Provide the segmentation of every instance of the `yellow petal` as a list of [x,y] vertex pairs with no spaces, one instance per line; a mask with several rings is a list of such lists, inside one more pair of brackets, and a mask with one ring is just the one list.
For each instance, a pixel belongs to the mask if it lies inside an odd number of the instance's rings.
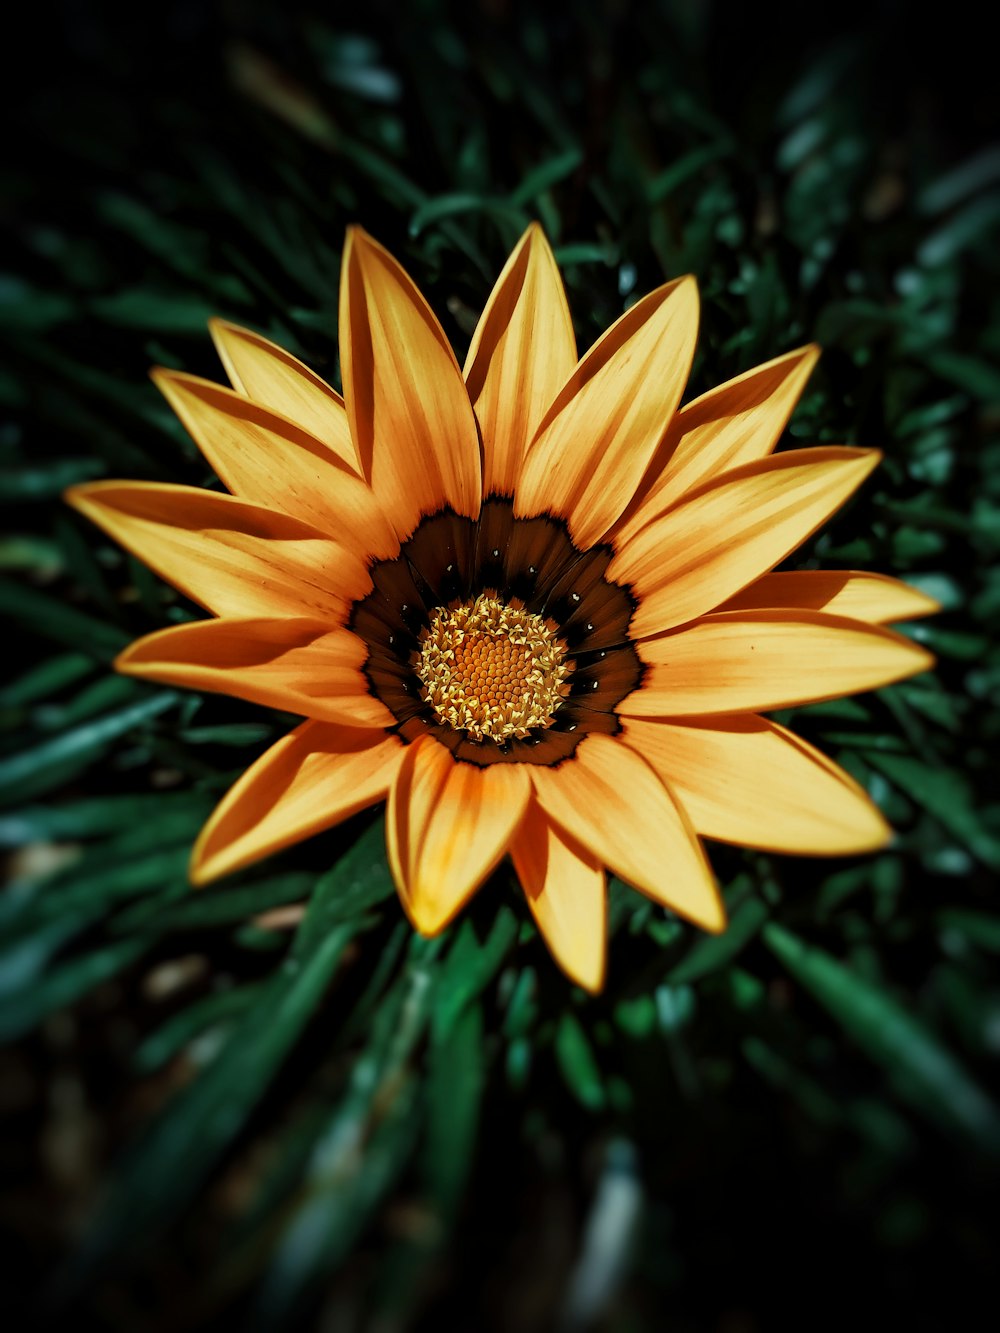
[[381,702],[371,695],[363,669],[368,647],[348,629],[329,630],[322,622],[297,619],[267,620],[225,619],[184,624],[151,634],[133,643],[116,659],[115,667],[122,673],[205,691],[219,692],[311,718],[357,727],[392,727],[396,720]]
[[393,557],[399,550],[395,533],[366,482],[298,424],[226,388],[194,376],[158,369],[152,376],[218,476],[233,493],[253,502],[276,508],[306,522],[351,548],[360,559]]
[[932,666],[933,657],[908,639],[888,629],[818,612],[763,610],[752,612],[728,612],[707,616],[689,628],[638,644],[640,656],[649,666],[643,684],[619,705],[620,714],[639,717],[676,717],[774,709],[823,700],[887,685]]
[[211,319],[209,328],[221,360],[234,388],[240,393],[297,423],[319,441],[350,469],[360,475],[361,468],[354,446],[342,397],[317,375],[285,350],[257,333],[219,319]]
[[702,836],[764,850],[807,855],[844,855],[872,851],[888,843],[892,832],[865,792],[849,775],[808,743],[773,722],[751,715],[739,715],[689,723],[625,720],[625,737],[647,760],[674,792]]
[[192,857],[191,878],[195,884],[202,884],[254,862],[338,824],[373,803],[384,798],[402,758],[404,747],[398,737],[372,729],[354,729],[310,720],[270,748],[236,783],[213,813],[196,842]]
[[356,227],[349,231],[343,255],[340,301],[340,356],[347,411],[352,434],[364,472],[401,540],[410,534],[421,518],[449,504],[460,515],[478,517],[482,482],[481,455],[475,416],[455,357],[439,323],[408,275],[386,250]]
[[65,494],[68,502],[185,594],[214,613],[243,617],[314,616],[328,621],[331,629],[342,623],[354,599],[365,596],[372,586],[366,570],[357,557],[298,519],[225,495],[183,486],[154,483],[106,481],[73,487]]
[[725,602],[720,610],[754,610],[762,608],[818,610],[876,624],[908,620],[935,613],[941,608],[934,599],[905,583],[885,575],[860,571],[789,571],[765,575]]
[[878,451],[839,447],[825,447],[793,451],[746,465],[712,481],[646,527],[619,549],[608,570],[608,578],[629,584],[640,601],[629,630],[636,638],[660,632],[704,614],[770,569],[818,528],[868,476],[881,457]]
[[616,533],[618,542],[623,543],[691,491],[718,474],[769,455],[780,437],[819,355],[819,348],[812,344],[761,365],[712,390],[683,407],[674,418],[651,463],[637,497]]
[[657,774],[623,738],[593,733],[581,742],[572,758],[556,767],[531,766],[531,776],[541,808],[553,822],[629,883],[662,904],[710,931],[720,931],[725,925],[724,910],[711,870],[688,818]]
[[577,364],[575,337],[561,277],[546,238],[537,223],[532,223],[511,255],[487,303],[472,340],[464,373],[484,441],[484,494],[512,495],[525,451],[545,413]]
[[580,363],[552,405],[526,455],[515,493],[515,514],[525,517],[550,512],[566,519],[574,542],[582,549],[600,542],[631,500],[684,389],[694,350],[698,319],[697,286],[692,278],[683,278],[659,288],[632,307],[602,337]]
[[403,905],[414,926],[425,935],[435,935],[445,927],[502,858],[530,797],[530,783],[522,765],[500,763],[484,768],[456,762],[448,750],[431,737],[423,735],[409,746],[390,793],[387,815],[387,852]]
[[547,819],[535,801],[531,801],[511,846],[513,862],[540,933],[558,964],[570,979],[593,993],[600,991],[604,983],[607,927],[605,878],[603,868],[581,845]]

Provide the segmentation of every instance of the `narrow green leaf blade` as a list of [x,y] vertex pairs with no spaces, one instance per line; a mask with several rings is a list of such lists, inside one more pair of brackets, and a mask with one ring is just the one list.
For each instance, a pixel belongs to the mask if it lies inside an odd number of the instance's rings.
[[763,929],[765,943],[794,977],[823,1005],[870,1058],[882,1065],[914,1109],[962,1137],[974,1140],[984,1151],[1000,1156],[1000,1109],[991,1101],[956,1057],[922,1023],[887,992],[853,972],[820,949],[811,946],[773,921]]

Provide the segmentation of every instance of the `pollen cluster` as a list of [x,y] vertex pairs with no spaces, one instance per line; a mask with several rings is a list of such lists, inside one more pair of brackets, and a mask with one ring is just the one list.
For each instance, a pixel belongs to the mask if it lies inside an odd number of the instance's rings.
[[441,722],[466,733],[471,740],[502,742],[513,737],[525,738],[532,729],[548,727],[569,688],[567,681],[571,671],[566,649],[551,623],[536,614],[485,593],[459,606],[436,608],[420,638],[419,658],[414,666],[425,698]]

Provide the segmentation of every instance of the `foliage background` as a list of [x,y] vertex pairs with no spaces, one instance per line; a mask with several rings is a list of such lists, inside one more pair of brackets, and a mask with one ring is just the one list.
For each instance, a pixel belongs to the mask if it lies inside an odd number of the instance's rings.
[[[38,31],[7,49],[12,149],[4,165],[0,302],[5,653],[0,831],[11,880],[0,905],[5,1304],[13,1329],[72,1320],[83,1329],[434,1329],[753,1330],[952,1326],[962,1307],[991,1292],[1000,1117],[992,1091],[1000,1042],[999,808],[986,797],[997,737],[1000,504],[998,257],[1000,166],[989,45],[960,6],[919,29],[902,3],[788,10],[691,1],[573,7],[371,0],[356,9],[170,3],[154,11],[64,3],[22,17]],[[214,312],[263,329],[335,381],[338,252],[347,223],[360,221],[405,260],[461,353],[504,257],[529,218],[540,217],[558,249],[583,349],[636,295],[685,270],[698,275],[704,310],[692,394],[813,337],[827,350],[790,430],[796,440],[863,442],[886,450],[878,477],[796,562],[895,571],[940,597],[946,613],[911,631],[940,656],[934,676],[796,715],[794,724],[864,780],[900,833],[880,857],[824,863],[711,849],[734,914],[728,934],[710,941],[615,885],[609,988],[598,1000],[572,991],[548,961],[505,871],[440,941],[423,943],[405,927],[385,871],[380,818],[365,817],[198,896],[185,887],[185,856],[202,819],[234,776],[288,724],[261,708],[117,679],[107,664],[125,641],[187,614],[176,595],[60,506],[62,487],[98,475],[208,482],[205,467],[145,376],[154,361],[220,378],[204,325]],[[285,925],[281,908],[309,898],[301,925]]]

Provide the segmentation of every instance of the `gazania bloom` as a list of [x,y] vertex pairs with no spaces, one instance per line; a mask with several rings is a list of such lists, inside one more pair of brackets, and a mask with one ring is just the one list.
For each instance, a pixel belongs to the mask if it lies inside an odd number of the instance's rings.
[[174,485],[108,481],[73,488],[70,502],[213,616],[139,639],[117,661],[122,672],[269,704],[308,719],[254,763],[216,809],[194,847],[191,877],[202,884],[330,827],[377,801],[387,801],[387,854],[405,911],[423,934],[440,932],[505,855],[510,856],[540,931],[565,972],[590,990],[602,985],[605,953],[605,868],[710,932],[724,928],[724,910],[698,835],[786,853],[844,854],[877,848],[890,831],[859,785],[824,756],[759,712],[878,687],[926,668],[928,654],[883,624],[935,610],[932,601],[897,581],[870,573],[770,572],[852,494],[879,461],[877,451],[832,446],[772,453],[818,353],[812,346],[782,356],[679,408],[695,345],[699,299],[691,277],[667,283],[630,308],[579,362],[563,286],[543,233],[532,225],[510,258],[480,319],[463,373],[436,318],[400,265],[362,230],[352,230],[344,247],[339,324],[343,398],[293,357],[257,334],[217,321],[211,330],[233,389],[167,370],[154,377],[231,495]]

